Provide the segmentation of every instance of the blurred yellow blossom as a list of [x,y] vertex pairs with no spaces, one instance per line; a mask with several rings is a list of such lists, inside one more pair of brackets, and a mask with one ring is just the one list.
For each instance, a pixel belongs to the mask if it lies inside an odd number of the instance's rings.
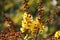
[[60,31],[58,31],[55,33],[55,37],[58,39],[60,36]]
[[10,14],[10,16],[13,16],[11,18],[13,22],[19,25],[21,25],[21,22],[23,14],[21,12],[17,12],[17,14],[16,15]]
[[4,23],[4,27],[9,27],[10,26],[8,22],[9,21],[5,21]]
[[13,7],[13,3],[11,3],[9,2],[8,4],[4,6],[4,9],[7,10],[12,7]]
[[17,16],[13,18],[12,19],[14,23],[18,23],[19,19],[19,17]]

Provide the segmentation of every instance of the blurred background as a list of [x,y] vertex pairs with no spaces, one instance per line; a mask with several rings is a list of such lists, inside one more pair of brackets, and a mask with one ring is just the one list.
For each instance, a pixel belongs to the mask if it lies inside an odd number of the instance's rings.
[[[16,26],[16,30],[19,30],[20,27],[21,27],[22,18],[25,11],[24,11],[24,7],[23,7],[24,5],[23,5],[23,0],[0,0],[0,31],[3,30],[3,29],[8,28],[9,25],[8,24],[6,21],[4,21],[4,18],[2,17],[2,12],[4,12],[6,14],[7,17],[11,18],[11,19],[14,22],[14,24]],[[42,0],[43,3],[43,9],[44,9],[44,20],[43,21],[46,21],[50,15],[50,14],[57,10],[60,9],[60,0]],[[60,13],[55,16],[53,21],[48,25],[47,30],[49,31],[45,32],[47,35],[48,33],[56,32],[57,31],[60,30]],[[38,13],[37,13],[37,8],[38,6],[37,6],[38,4],[37,4],[39,1],[38,0],[28,0],[28,3],[30,8],[29,9],[31,11],[31,14],[35,18],[37,16]],[[41,1],[41,0],[40,0]]]

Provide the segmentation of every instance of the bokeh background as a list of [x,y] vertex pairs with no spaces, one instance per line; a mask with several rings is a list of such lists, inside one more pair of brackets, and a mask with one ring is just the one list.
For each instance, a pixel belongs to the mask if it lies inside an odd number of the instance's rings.
[[[12,19],[11,19],[14,22],[14,24],[16,26],[16,30],[19,31],[20,29],[19,28],[23,27],[21,26],[22,18],[25,11],[24,11],[24,7],[23,7],[24,5],[23,5],[23,0],[0,0],[0,31],[6,28],[8,28],[9,25],[8,24],[6,21],[5,22],[3,16],[2,16],[2,12],[4,12],[6,15],[7,16]],[[44,15],[44,20],[43,20],[43,23],[45,20],[48,19],[49,16],[50,16],[51,13],[57,10],[60,9],[60,0],[42,0],[43,3],[44,14],[46,14]],[[46,28],[47,31],[46,32],[44,32],[44,34],[53,33],[57,31],[60,30],[60,13],[58,14],[54,17],[54,20],[49,24],[48,27]],[[39,1],[38,0],[28,0],[28,3],[30,8],[29,9],[31,11],[31,14],[35,18],[37,16],[38,13],[37,13],[37,8],[38,6],[37,6],[38,4],[37,4]],[[41,0],[40,1],[41,1]],[[40,38],[41,38],[41,37]]]

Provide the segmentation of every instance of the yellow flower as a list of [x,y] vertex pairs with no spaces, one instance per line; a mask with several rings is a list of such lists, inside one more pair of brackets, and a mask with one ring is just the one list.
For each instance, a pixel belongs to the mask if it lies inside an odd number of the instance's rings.
[[26,17],[26,21],[33,21],[33,19],[31,15],[30,14]]
[[41,33],[42,32],[45,30],[45,26],[41,26],[40,29]]
[[24,31],[28,29],[33,33],[34,31],[35,33],[38,27],[40,30],[40,31],[44,31],[45,27],[45,25],[44,27],[42,23],[39,23],[38,17],[36,17],[36,20],[33,20],[33,18],[29,13],[28,15],[25,11],[23,18],[22,25],[23,30],[21,28],[22,32],[24,30]]
[[36,21],[37,27],[41,30],[39,31],[44,31],[45,30],[45,26],[41,23],[39,23],[38,18],[39,17],[36,17]]
[[28,14],[25,12],[23,16],[23,20],[26,21],[32,21],[33,17],[29,14]]
[[33,21],[31,28],[30,27],[31,32],[34,32],[35,28],[36,27],[37,27],[36,21]]
[[55,33],[55,37],[58,39],[60,36],[60,31],[58,31]]
[[22,18],[27,17],[28,14],[25,12],[23,16],[24,17]]
[[24,28],[20,28],[20,29],[22,33],[25,32],[26,29]]
[[35,33],[37,29],[38,29],[43,32],[45,30],[45,26],[41,23],[39,23],[38,18],[39,17],[36,17],[36,21],[35,19],[32,24],[31,30],[32,34],[34,31]]
[[27,27],[27,22],[26,21],[22,21],[22,27],[26,27],[25,26]]
[[25,11],[23,18],[22,25],[23,28],[27,29],[31,29],[31,28],[33,24],[33,18],[29,13],[28,15]]

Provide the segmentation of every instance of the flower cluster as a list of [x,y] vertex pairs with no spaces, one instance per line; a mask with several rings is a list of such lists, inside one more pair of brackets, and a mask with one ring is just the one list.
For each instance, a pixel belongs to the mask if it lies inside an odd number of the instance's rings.
[[30,29],[33,25],[33,18],[30,14],[24,13],[22,24],[21,32],[22,31],[23,33],[26,29]]
[[60,31],[57,31],[55,34],[55,36],[57,39],[60,38]]
[[38,17],[36,17],[36,20],[33,20],[33,18],[30,14],[24,13],[22,24],[22,28],[20,29],[23,33],[24,32],[28,29],[33,33],[34,32],[38,29],[40,29],[40,31],[43,31],[45,28],[43,24],[42,23],[40,24],[38,20]]

